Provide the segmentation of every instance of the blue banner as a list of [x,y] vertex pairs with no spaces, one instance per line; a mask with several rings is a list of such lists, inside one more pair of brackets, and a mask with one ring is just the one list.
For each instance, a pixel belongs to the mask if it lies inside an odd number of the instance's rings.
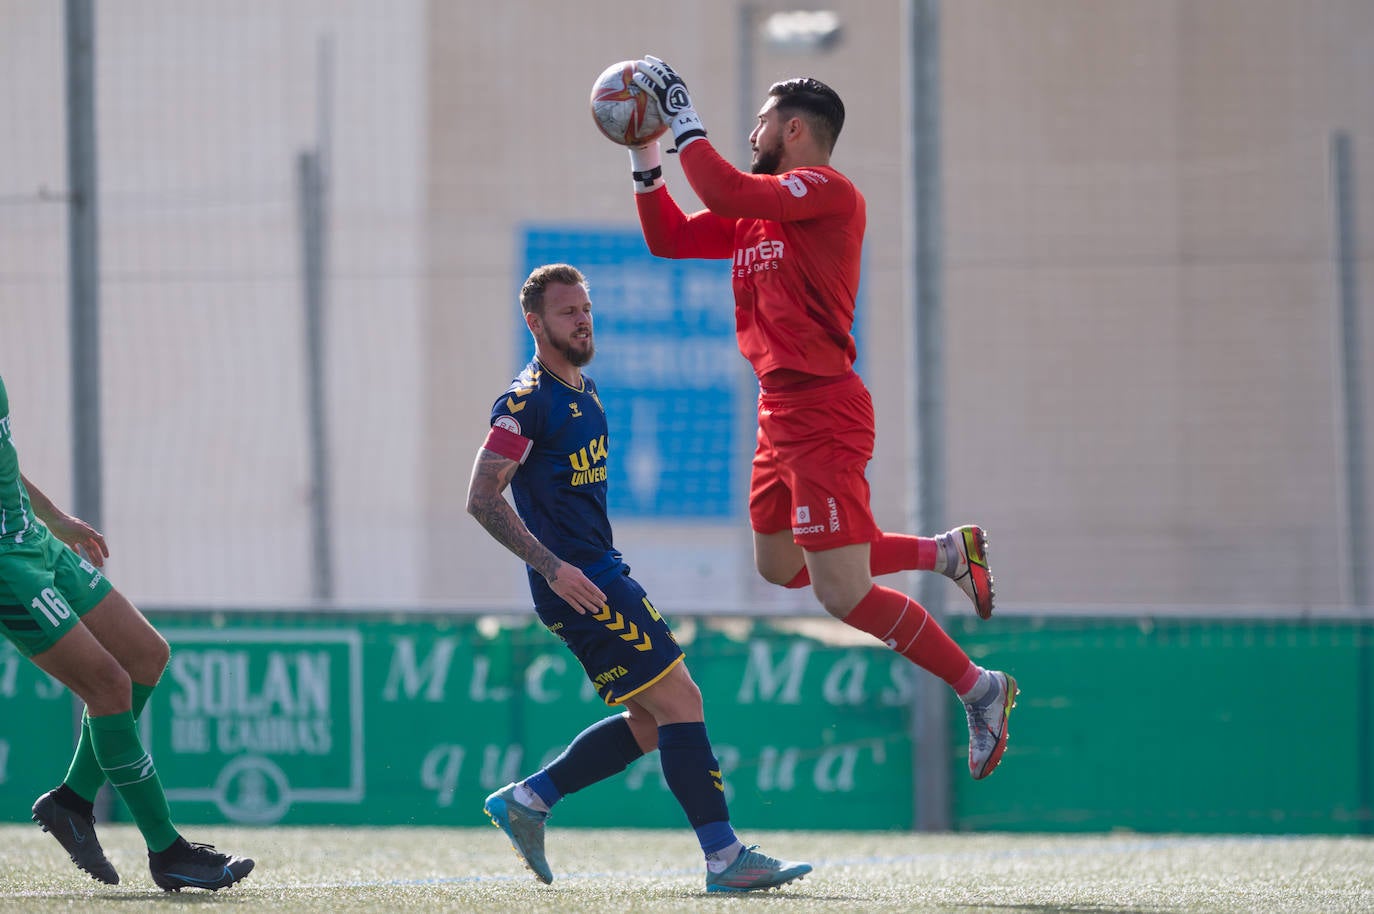
[[[747,507],[742,485],[753,443],[743,441],[744,408],[753,416],[751,374],[736,345],[729,264],[725,261],[667,260],[651,256],[638,229],[535,227],[525,229],[523,270],[517,282],[539,265],[562,261],[578,267],[588,279],[594,311],[597,357],[588,368],[607,410],[610,433],[609,508],[612,518],[644,517],[697,520],[738,518]],[[525,325],[517,320],[517,368],[529,359],[533,348]]]

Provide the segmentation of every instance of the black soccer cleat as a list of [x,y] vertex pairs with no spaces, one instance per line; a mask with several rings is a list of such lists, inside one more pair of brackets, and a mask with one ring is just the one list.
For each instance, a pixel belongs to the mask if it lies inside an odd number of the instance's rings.
[[94,816],[92,812],[79,810],[62,802],[58,795],[63,788],[57,788],[41,796],[32,807],[32,819],[41,826],[42,830],[53,835],[77,866],[97,880],[110,885],[119,884],[119,875],[105,855],[94,831]]
[[190,843],[179,836],[170,847],[160,852],[149,851],[149,866],[154,881],[163,891],[178,892],[183,888],[199,888],[213,891],[230,886],[247,876],[255,866],[254,860],[218,853],[212,845]]

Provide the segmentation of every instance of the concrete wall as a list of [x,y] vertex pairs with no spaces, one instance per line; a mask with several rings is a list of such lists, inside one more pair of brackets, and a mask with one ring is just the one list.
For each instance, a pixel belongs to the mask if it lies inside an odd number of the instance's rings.
[[[952,430],[952,505],[967,505],[1012,541],[997,568],[1010,593],[1036,600],[1322,605],[1344,601],[1343,472],[1336,365],[1333,215],[1328,162],[1331,130],[1352,130],[1366,177],[1374,166],[1370,97],[1374,74],[1374,7],[1359,3],[1275,3],[948,4],[945,33],[951,364],[971,367],[953,393],[980,428]],[[1370,306],[1364,296],[1364,364],[1371,364]],[[1374,188],[1367,177],[1358,204],[1369,214]],[[1372,248],[1361,247],[1366,275]]]
[[[420,528],[419,308],[422,265],[420,188],[424,149],[423,8],[419,3],[141,1],[96,7],[97,142],[99,146],[104,517],[114,581],[138,602],[257,603],[301,602],[311,596],[307,440],[297,156],[319,140],[322,110],[330,110],[332,265],[327,333],[337,590],[347,601],[408,602],[418,596]],[[0,1],[0,113],[6,152],[0,188],[0,368],[9,389],[25,473],[62,503],[71,506],[65,215],[60,199],[66,187],[62,5]],[[321,104],[321,43],[333,48],[330,102]]]
[[[1370,171],[1374,7],[1357,3],[1274,3],[944,3],[942,22],[949,509],[951,521],[976,520],[991,528],[1001,593],[1008,603],[1327,605],[1347,602],[1338,376],[1328,136],[1337,127],[1354,131],[1363,171]],[[510,234],[473,225],[461,215],[478,208],[487,224],[526,220],[634,221],[621,155],[585,126],[583,83],[609,61],[649,51],[668,59],[685,76],[711,135],[727,153],[742,149],[737,5],[704,2],[693,19],[666,31],[646,18],[603,33],[584,24],[615,13],[611,3],[552,12],[539,3],[508,4],[494,19],[451,4],[432,7],[431,260],[461,266],[429,299],[435,320],[464,327],[462,358],[431,360],[431,390],[452,391],[507,327],[515,274]],[[869,198],[862,360],[879,414],[879,449],[871,472],[879,519],[889,529],[903,529],[912,398],[904,374],[910,331],[903,309],[911,241],[903,236],[902,206],[910,191],[902,169],[905,24],[900,4],[831,3],[844,19],[844,41],[831,52],[789,57],[756,43],[755,105],[772,80],[804,72],[832,82],[847,100],[849,121],[834,160]],[[468,430],[439,445],[428,501],[441,512],[431,529],[432,583],[447,592],[501,559],[498,549],[458,549],[463,478],[447,469],[470,460],[492,392],[489,384],[467,402]],[[516,45],[528,107],[492,94],[477,102],[463,89],[509,66]],[[687,206],[695,200],[670,160],[669,185]],[[673,531],[636,530],[629,554]],[[486,164],[456,176],[443,163],[467,158]],[[1364,353],[1374,337],[1366,304]],[[744,581],[742,598],[766,598]],[[1366,181],[1360,209],[1374,202]],[[526,131],[533,107],[541,129]]]
[[[843,40],[828,52],[780,52],[752,38],[752,84],[742,90],[741,5],[723,0],[625,7],[607,2],[201,3],[141,0],[98,11],[102,204],[106,517],[119,585],[143,602],[297,602],[309,596],[308,518],[294,157],[316,137],[316,46],[328,34],[334,48],[330,381],[337,589],[342,602],[524,603],[522,571],[462,510],[466,483],[490,403],[513,372],[520,230],[531,223],[634,226],[626,155],[594,132],[585,107],[592,77],[614,60],[656,52],[683,73],[714,142],[739,163],[753,115],[772,80],[804,73],[827,80],[845,97],[849,117],[834,160],[867,194],[869,212],[859,351],[879,416],[878,451],[870,473],[880,523],[905,528],[914,396],[907,383],[909,239],[904,236],[907,30],[901,3],[840,0]],[[1359,191],[1365,404],[1374,403],[1374,246],[1374,6],[1360,1],[962,0],[941,4],[949,516],[989,527],[1000,596],[1006,605],[1338,606],[1348,602],[1329,139],[1334,128],[1352,131]],[[37,188],[64,188],[61,8],[0,0],[0,123],[13,125],[0,184],[0,368],[9,386],[27,474],[68,498],[64,216]],[[769,588],[752,575],[744,510],[734,525],[616,523],[620,544],[661,607],[811,607],[810,595]],[[667,181],[685,208],[698,205],[670,157]],[[782,3],[752,6],[755,22]]]

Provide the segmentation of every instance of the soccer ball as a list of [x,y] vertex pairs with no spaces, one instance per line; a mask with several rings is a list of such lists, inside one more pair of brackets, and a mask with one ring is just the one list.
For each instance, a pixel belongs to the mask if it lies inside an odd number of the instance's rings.
[[593,85],[590,98],[590,109],[598,129],[610,140],[623,146],[637,146],[651,142],[664,133],[668,128],[655,97],[642,89],[632,81],[637,61],[630,60],[613,64],[602,72]]

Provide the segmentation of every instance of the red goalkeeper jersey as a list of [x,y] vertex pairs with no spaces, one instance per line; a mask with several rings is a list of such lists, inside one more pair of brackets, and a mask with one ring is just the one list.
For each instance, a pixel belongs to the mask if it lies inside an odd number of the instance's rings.
[[656,255],[671,258],[731,259],[738,345],[761,381],[792,382],[807,376],[840,376],[850,372],[857,352],[852,333],[866,215],[865,199],[845,176],[828,166],[798,168],[779,175],[745,175],[722,158],[707,141],[691,142],[681,153],[682,165],[691,185],[708,209],[686,216],[664,187],[635,197],[647,246]]

